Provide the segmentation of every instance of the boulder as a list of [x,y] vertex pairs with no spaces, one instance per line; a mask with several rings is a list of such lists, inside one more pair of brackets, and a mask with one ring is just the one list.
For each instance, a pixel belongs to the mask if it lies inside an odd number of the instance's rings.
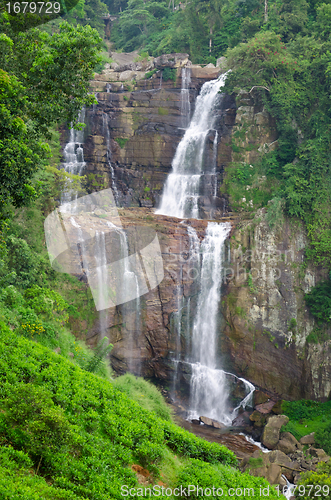
[[255,390],[253,394],[253,402],[254,406],[256,406],[265,403],[269,401],[269,396],[265,393],[264,392],[259,390]]
[[276,464],[272,463],[271,463],[267,470],[266,479],[268,480],[270,484],[279,484],[282,475],[282,471],[280,466]]
[[202,416],[199,417],[199,418],[201,422],[208,426],[220,429],[225,427],[225,425],[219,422],[208,417]]
[[285,439],[289,441],[297,447],[295,448],[301,449],[301,446],[298,440],[289,432],[285,432],[280,435],[281,440],[282,439]]
[[311,445],[315,443],[315,432],[313,432],[309,434],[304,436],[300,439],[300,443],[303,445]]
[[159,69],[160,69],[167,67],[174,68],[185,67],[189,60],[189,55],[185,53],[173,53],[171,54],[165,54],[155,58],[154,61],[154,66]]
[[248,412],[246,411],[245,411],[241,413],[232,421],[232,426],[241,427],[246,427],[247,425],[251,425],[250,416]]
[[266,417],[261,413],[259,411],[255,410],[250,416],[249,418],[251,422],[253,422],[255,427],[263,427],[266,421]]
[[330,458],[327,454],[323,449],[319,449],[312,447],[309,449],[309,453],[312,457],[316,457],[318,460],[319,461],[328,462]]
[[276,447],[276,449],[281,451],[287,455],[288,454],[293,453],[296,451],[296,447],[290,440],[282,438],[283,439],[280,439]]
[[270,462],[270,463],[274,463],[282,467],[291,467],[291,461],[289,457],[283,452],[279,450],[273,450],[272,452],[268,453],[268,458]]
[[278,400],[275,404],[272,409],[272,413],[279,415],[282,413],[282,400]]
[[264,403],[263,403],[256,406],[256,410],[262,414],[266,415],[270,413],[273,408],[275,404],[275,402],[273,401],[269,401]]
[[289,419],[286,415],[277,415],[270,417],[263,431],[262,438],[262,442],[264,446],[271,450],[275,449],[276,446],[279,440],[280,434],[280,430],[282,426],[288,423]]

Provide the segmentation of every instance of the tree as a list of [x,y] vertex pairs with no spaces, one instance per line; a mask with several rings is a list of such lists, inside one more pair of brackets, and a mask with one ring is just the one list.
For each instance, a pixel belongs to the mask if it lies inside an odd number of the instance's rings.
[[97,32],[89,26],[75,28],[67,23],[62,23],[58,33],[49,34],[35,27],[25,32],[17,33],[13,30],[5,12],[0,18],[0,100],[0,200],[1,210],[11,202],[18,207],[24,205],[36,194],[32,181],[33,174],[44,165],[49,154],[49,149],[45,142],[49,129],[55,122],[75,121],[81,107],[94,103],[94,96],[89,93],[89,82],[99,58],[97,54],[101,46],[101,40]]

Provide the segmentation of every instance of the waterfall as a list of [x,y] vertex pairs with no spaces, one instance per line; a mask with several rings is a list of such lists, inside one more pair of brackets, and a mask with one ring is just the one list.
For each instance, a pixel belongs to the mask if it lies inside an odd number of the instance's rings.
[[114,197],[116,205],[117,206],[119,206],[119,195],[116,183],[116,181],[114,169],[111,163],[111,159],[110,138],[110,134],[109,130],[108,121],[109,119],[107,114],[103,112],[102,116],[103,124],[103,135],[106,139],[106,148],[107,146],[106,156],[107,162],[111,173],[112,185],[112,190]]
[[182,126],[185,130],[188,126],[190,121],[191,108],[190,103],[189,87],[191,80],[191,72],[190,68],[182,68],[181,75],[182,79],[181,94],[181,108]]
[[219,92],[221,87],[225,85],[226,73],[218,79],[207,82],[202,86],[200,94],[197,98],[195,110],[190,124],[177,148],[172,164],[172,170],[167,179],[162,197],[160,206],[156,213],[180,218],[199,218],[199,211],[200,181],[204,173],[205,145],[207,136],[210,130],[214,129],[217,113],[216,113],[221,97]]
[[217,353],[218,321],[219,306],[221,297],[220,292],[222,277],[222,269],[224,253],[224,242],[230,231],[231,227],[229,223],[217,223],[213,222],[208,224],[205,237],[201,245],[201,265],[200,288],[196,313],[193,324],[191,360],[192,364],[192,373],[190,385],[190,417],[195,418],[204,415],[229,424],[231,420],[227,406],[228,389],[227,389],[225,372],[218,367]]
[[[74,128],[70,128],[70,134],[69,141],[66,145],[63,152],[64,159],[63,168],[67,173],[75,175],[81,175],[86,165],[84,158],[83,148],[84,136],[84,130],[75,130]],[[73,200],[77,199],[77,192],[70,187],[72,181],[68,180],[65,189],[61,195],[61,206],[69,203]],[[85,123],[85,108],[83,107],[78,117],[78,122]]]
[[107,310],[108,294],[108,281],[107,258],[106,250],[105,233],[96,231],[95,236],[96,244],[95,255],[97,279],[98,288],[98,292],[100,308],[99,314],[100,326],[100,335],[102,339],[106,335],[108,324],[108,314]]
[[213,167],[212,171],[213,179],[213,197],[215,198],[217,194],[217,170],[216,172],[217,166],[217,158],[218,138],[218,133],[216,130],[213,145]]
[[[120,239],[120,255],[121,259],[118,262],[119,267],[118,272],[121,277],[121,284],[119,292],[122,296],[118,301],[123,302],[121,306],[121,310],[124,321],[128,330],[128,349],[130,353],[128,360],[128,368],[130,372],[140,375],[140,356],[137,357],[138,361],[134,361],[133,353],[135,349],[139,350],[139,346],[136,345],[141,329],[141,307],[139,277],[132,269],[137,269],[134,258],[129,258],[129,246],[126,232],[122,229],[107,221],[107,225],[119,235]],[[131,295],[136,298],[129,301],[125,300]]]

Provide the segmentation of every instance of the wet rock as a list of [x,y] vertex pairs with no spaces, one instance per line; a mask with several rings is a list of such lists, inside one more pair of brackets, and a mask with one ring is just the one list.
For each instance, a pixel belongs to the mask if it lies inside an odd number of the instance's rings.
[[288,423],[289,419],[286,415],[278,415],[270,417],[263,431],[262,437],[262,441],[263,445],[272,450],[275,448],[279,440],[281,427],[287,423]]
[[255,390],[253,396],[253,400],[254,406],[255,406],[268,402],[270,398],[269,397],[267,394],[260,390]]
[[264,426],[266,422],[266,418],[263,414],[256,410],[249,416],[251,422],[253,422],[255,427],[262,427]]
[[260,413],[264,415],[270,414],[275,404],[275,402],[273,401],[268,401],[268,402],[260,404],[256,406],[256,410]]
[[175,68],[183,67],[184,66],[188,63],[189,59],[189,55],[185,53],[173,53],[171,54],[165,54],[155,58],[154,60],[154,64],[156,68],[161,69],[166,67]]
[[232,421],[232,426],[239,427],[246,427],[247,425],[251,425],[250,416],[248,412],[245,411],[241,413]]
[[303,445],[311,445],[315,443],[315,432],[313,432],[309,434],[304,436],[300,439],[300,443]]
[[202,416],[200,416],[199,419],[201,422],[208,426],[213,427],[219,429],[227,427],[223,424],[215,420],[208,417]]

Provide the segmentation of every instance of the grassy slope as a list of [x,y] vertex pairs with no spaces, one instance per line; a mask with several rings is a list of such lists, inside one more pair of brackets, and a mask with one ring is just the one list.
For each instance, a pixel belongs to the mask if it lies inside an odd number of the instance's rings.
[[[1,438],[0,465],[1,470],[0,495],[2,499],[87,499],[101,500],[122,498],[120,489],[123,484],[137,486],[136,476],[129,466],[134,463],[149,470],[155,484],[162,478],[169,487],[179,484],[211,483],[224,487],[254,487],[258,493],[260,485],[267,485],[264,480],[241,474],[232,467],[236,464],[235,456],[223,446],[207,442],[144,409],[115,388],[111,383],[81,369],[68,360],[37,343],[15,335],[7,326],[1,323],[0,330],[0,434]],[[276,494],[271,494],[270,498],[276,498]]]

